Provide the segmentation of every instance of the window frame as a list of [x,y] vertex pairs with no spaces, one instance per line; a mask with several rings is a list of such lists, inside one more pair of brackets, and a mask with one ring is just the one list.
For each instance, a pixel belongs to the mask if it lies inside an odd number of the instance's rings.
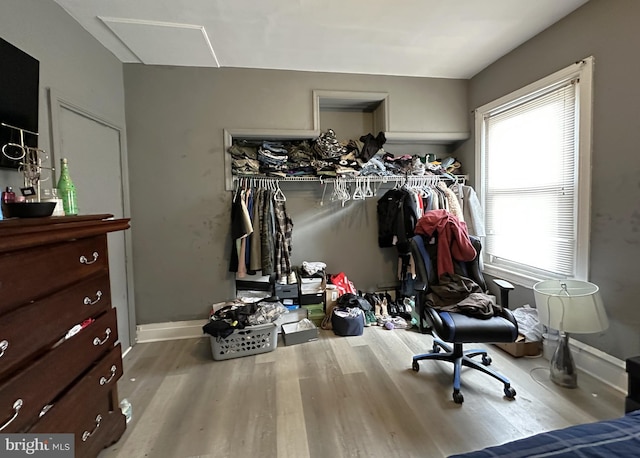
[[[588,280],[589,272],[590,246],[592,133],[593,81],[594,57],[590,56],[550,75],[488,103],[481,106],[475,110],[475,152],[476,190],[482,206],[486,208],[485,200],[486,196],[485,157],[485,117],[498,109],[522,99],[530,98],[532,94],[539,92],[568,80],[580,78],[576,97],[577,110],[576,115],[576,143],[577,150],[576,175],[577,187],[575,211],[576,215],[576,242],[575,253],[576,257],[575,274],[572,278],[579,280]],[[560,276],[543,275],[532,270],[513,268],[494,264],[483,252],[483,271],[490,275],[500,277],[522,286],[531,287],[538,281],[553,278],[565,278]],[[487,218],[485,213],[485,223]]]

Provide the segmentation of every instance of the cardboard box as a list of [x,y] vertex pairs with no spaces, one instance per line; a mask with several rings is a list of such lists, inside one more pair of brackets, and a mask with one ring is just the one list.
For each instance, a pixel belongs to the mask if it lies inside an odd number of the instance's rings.
[[314,326],[312,329],[297,330],[298,324],[297,322],[295,323],[287,323],[282,325],[282,334],[285,345],[288,346],[307,342],[319,339],[318,338],[319,332],[317,327]]
[[307,318],[308,314],[307,310],[302,308],[291,310],[287,313],[282,314],[279,318],[274,321],[277,327],[277,332],[278,334],[282,333],[282,325],[289,323],[296,323],[303,319]]
[[542,342],[525,342],[525,336],[519,335],[515,342],[505,343],[495,343],[494,345],[500,348],[515,357],[532,356],[537,356],[541,354],[542,348]]

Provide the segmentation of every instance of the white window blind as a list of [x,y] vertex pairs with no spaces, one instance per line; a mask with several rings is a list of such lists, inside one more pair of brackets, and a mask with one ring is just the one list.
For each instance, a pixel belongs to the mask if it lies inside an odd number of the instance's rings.
[[554,276],[571,277],[575,274],[577,225],[576,210],[577,187],[576,172],[576,92],[579,79],[571,79],[498,108],[485,115],[484,151],[485,203],[487,234],[485,253],[491,263],[523,270],[540,275],[550,274]]
[[479,173],[477,187],[485,213],[486,238],[483,242],[483,271],[524,286],[531,286],[538,281],[551,278],[572,278],[587,281],[589,272],[592,108],[594,58],[588,57],[524,87],[477,108],[475,112],[476,153],[476,169]]

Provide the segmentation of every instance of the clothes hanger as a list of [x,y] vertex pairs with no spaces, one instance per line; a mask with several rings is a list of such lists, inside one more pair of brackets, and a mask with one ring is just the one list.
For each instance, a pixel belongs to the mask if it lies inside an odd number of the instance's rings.
[[373,197],[375,194],[373,191],[371,187],[371,180],[370,176],[367,176],[366,181],[366,187],[364,193],[364,197],[367,198]]
[[357,178],[356,177],[355,185],[355,189],[352,198],[354,200],[363,200],[365,199],[364,192],[362,188],[362,183],[361,179]]
[[321,200],[319,205],[322,207],[324,204],[324,199],[328,183],[322,181],[322,178],[321,180],[321,184],[323,184],[323,190]]
[[286,197],[280,187],[279,182],[278,180],[274,180],[275,189],[274,200],[280,202],[284,202],[287,200]]

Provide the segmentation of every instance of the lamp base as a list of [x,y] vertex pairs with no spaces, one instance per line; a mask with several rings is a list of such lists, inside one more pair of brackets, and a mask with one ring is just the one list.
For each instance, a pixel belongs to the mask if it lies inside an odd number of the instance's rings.
[[555,351],[550,362],[550,378],[554,383],[567,388],[577,388],[577,376],[576,367],[571,354],[569,345],[568,336],[566,333],[561,333],[556,350]]

